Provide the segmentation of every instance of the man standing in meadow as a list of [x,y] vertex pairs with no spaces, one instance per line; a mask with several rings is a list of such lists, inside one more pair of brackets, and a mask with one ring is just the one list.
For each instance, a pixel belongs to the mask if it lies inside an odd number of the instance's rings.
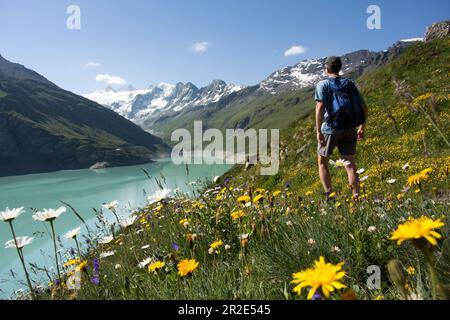
[[356,167],[356,151],[357,141],[361,141],[364,136],[366,122],[368,115],[368,109],[359,91],[353,81],[340,77],[339,74],[342,68],[342,60],[338,57],[333,56],[328,58],[325,63],[325,71],[328,78],[318,83],[315,94],[316,106],[316,125],[318,148],[318,158],[319,174],[327,199],[329,199],[329,195],[333,192],[328,164],[328,158],[332,155],[335,148],[337,147],[341,155],[343,161],[338,163],[344,166],[347,172],[349,185],[353,192],[353,196],[358,197],[359,193],[359,180]]

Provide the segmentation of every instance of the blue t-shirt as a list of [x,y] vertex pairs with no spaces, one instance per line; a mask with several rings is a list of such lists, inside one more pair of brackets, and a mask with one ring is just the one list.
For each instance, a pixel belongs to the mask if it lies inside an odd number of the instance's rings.
[[322,124],[321,131],[324,134],[334,134],[339,133],[350,130],[355,130],[354,128],[346,129],[335,129],[329,126],[328,121],[329,116],[327,110],[326,112],[328,106],[332,105],[332,97],[333,99],[332,93],[333,93],[330,87],[331,81],[339,83],[341,80],[349,81],[345,79],[340,77],[331,77],[321,81],[317,84],[315,92],[315,100],[323,102],[325,107],[324,110],[324,120]]

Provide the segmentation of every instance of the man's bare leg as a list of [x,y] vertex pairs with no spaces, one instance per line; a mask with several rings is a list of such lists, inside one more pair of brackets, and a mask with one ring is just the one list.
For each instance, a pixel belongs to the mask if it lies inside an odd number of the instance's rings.
[[332,191],[331,178],[328,167],[328,159],[327,157],[323,157],[319,155],[318,158],[319,176],[325,192],[326,194],[330,194]]
[[349,161],[350,163],[351,164],[345,167],[347,172],[348,177],[348,181],[353,193],[353,196],[358,196],[360,191],[359,179],[358,177],[356,165],[356,159],[355,155],[348,155],[346,156],[342,155],[343,159]]

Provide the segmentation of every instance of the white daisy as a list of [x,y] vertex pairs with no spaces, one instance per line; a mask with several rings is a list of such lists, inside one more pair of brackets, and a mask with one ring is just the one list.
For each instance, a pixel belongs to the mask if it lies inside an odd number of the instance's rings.
[[104,208],[110,210],[116,209],[119,203],[117,200],[115,200],[109,203],[106,203],[101,206]]
[[220,177],[221,176],[215,176],[213,180],[214,183],[217,183],[219,181]]
[[368,231],[369,233],[373,233],[378,229],[374,226],[369,226]]
[[[22,248],[27,245],[31,244],[34,238],[32,237],[25,236],[23,237],[16,237],[17,244],[17,248],[21,249]],[[16,248],[16,244],[14,240],[14,239],[10,240],[5,243],[5,248]]]
[[386,181],[388,184],[394,184],[396,181],[396,179],[390,179]]
[[362,182],[365,181],[370,177],[366,175],[366,176],[363,177],[359,179],[361,183]]
[[365,172],[365,170],[366,169],[362,168],[358,170],[357,169],[357,174],[361,174]]
[[66,233],[64,236],[65,239],[72,239],[76,237],[79,233],[81,229],[79,226],[78,228],[76,228]]
[[151,204],[159,202],[165,199],[170,195],[171,191],[170,189],[165,188],[161,190],[158,190],[152,195],[148,197],[148,201],[150,205]]
[[62,213],[66,212],[66,208],[65,207],[61,207],[57,209],[42,209],[44,210],[36,213],[32,216],[34,220],[45,222],[46,221],[52,221],[59,217]]
[[347,160],[341,159],[339,159],[335,161],[331,160],[329,160],[329,163],[335,167],[345,167],[351,165],[351,162]]
[[106,236],[99,240],[98,243],[101,244],[108,244],[112,241],[113,241],[114,238],[111,234],[110,236]]
[[141,269],[148,265],[152,260],[152,258],[148,257],[150,258],[145,259],[144,261],[140,262],[138,266],[140,267],[138,268],[142,268]]
[[99,257],[102,259],[103,258],[105,258],[115,255],[115,252],[113,251],[108,251],[100,253]]
[[136,215],[133,215],[120,221],[120,225],[124,228],[126,228],[134,224],[135,222],[138,218]]
[[408,163],[406,163],[406,164],[402,166],[402,170],[408,170],[410,168],[410,164]]
[[24,212],[25,212],[24,207],[18,208],[10,209],[7,207],[5,211],[1,211],[0,214],[0,220],[7,222],[13,221],[15,219],[19,216]]

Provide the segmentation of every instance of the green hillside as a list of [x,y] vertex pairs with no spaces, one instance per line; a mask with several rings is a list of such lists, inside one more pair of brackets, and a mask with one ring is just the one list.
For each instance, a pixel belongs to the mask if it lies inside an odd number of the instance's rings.
[[[429,42],[412,47],[385,67],[365,75],[357,81],[371,110],[366,139],[359,146],[358,162],[367,177],[362,184],[363,194],[357,199],[352,199],[341,167],[332,169],[336,193],[331,201],[325,202],[317,175],[313,112],[306,112],[282,133],[282,142],[286,155],[276,176],[260,177],[257,166],[248,170],[237,166],[215,184],[209,184],[196,199],[187,199],[179,195],[147,206],[137,213],[137,220],[116,234],[108,243],[100,244],[93,238],[88,252],[83,253],[80,260],[70,260],[63,271],[66,276],[82,270],[81,290],[60,289],[50,278],[48,291],[41,291],[40,298],[97,299],[341,299],[445,299],[450,297],[449,189],[450,149],[448,144],[449,122],[449,103],[450,41],[446,39]],[[288,105],[290,100],[303,96],[299,92],[272,98],[272,102]],[[368,288],[367,281],[373,270],[379,268],[380,287]],[[313,101],[305,99],[302,103],[310,106]],[[306,90],[303,97],[311,96]]]
[[[0,76],[0,176],[22,174],[70,169],[88,168],[97,162],[107,162],[113,166],[138,164],[151,161],[151,157],[157,157],[168,150],[166,145],[159,138],[155,137],[144,131],[136,125],[113,112],[99,105],[72,93],[61,89],[48,81],[38,81],[34,79],[20,79]],[[22,68],[20,74],[25,75],[28,69]],[[2,65],[9,65],[7,61],[3,60]]]

